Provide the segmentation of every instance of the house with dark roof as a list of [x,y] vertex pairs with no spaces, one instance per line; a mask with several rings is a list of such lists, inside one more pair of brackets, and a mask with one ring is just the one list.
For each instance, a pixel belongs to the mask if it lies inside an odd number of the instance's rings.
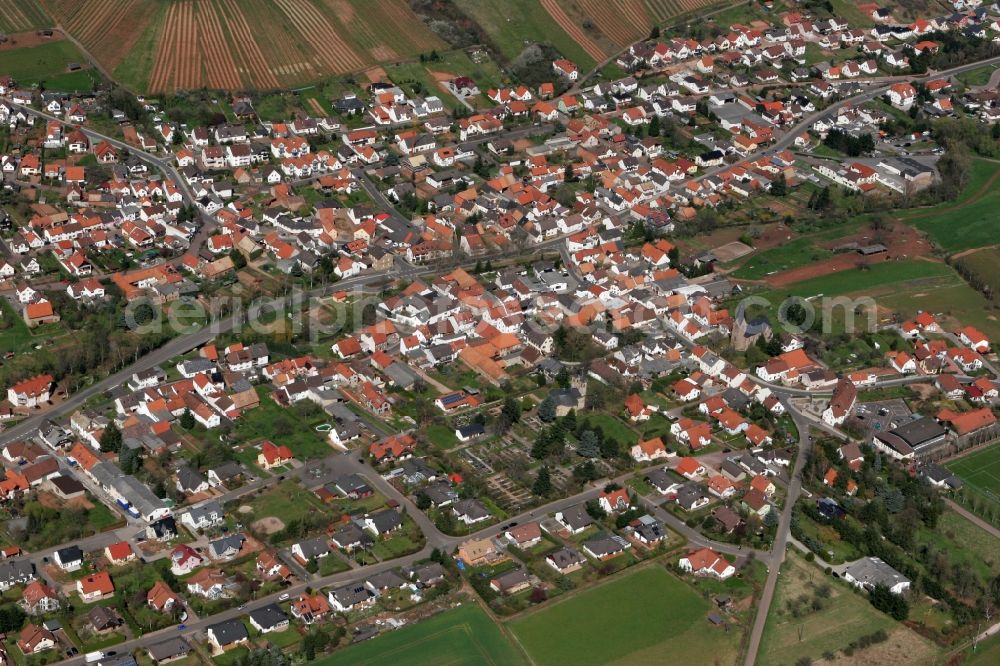
[[529,572],[522,568],[518,568],[505,572],[491,579],[489,587],[499,594],[508,595],[516,594],[531,587],[535,579]]
[[587,560],[576,550],[568,547],[561,547],[553,551],[546,556],[546,563],[551,567],[560,573],[565,575],[576,571],[582,568]]
[[307,563],[315,559],[320,559],[330,555],[330,547],[325,537],[311,537],[300,541],[294,544],[291,548],[291,554],[303,563]]
[[267,633],[286,630],[289,625],[289,621],[288,617],[277,604],[273,603],[254,610],[249,613],[249,620],[251,625],[258,631],[262,633]]
[[377,536],[381,536],[392,532],[402,528],[402,517],[396,509],[390,508],[368,516],[363,519],[363,526]]
[[151,645],[146,648],[147,655],[157,665],[179,660],[185,658],[189,654],[191,649],[188,643],[183,639],[179,637],[174,637]]
[[243,622],[238,619],[233,619],[210,625],[205,632],[209,642],[216,651],[226,651],[248,643],[249,641],[249,635]]
[[572,534],[580,534],[593,524],[593,520],[586,510],[584,504],[579,504],[555,513],[555,520],[558,523]]
[[467,525],[471,525],[485,521],[492,517],[489,511],[478,499],[470,498],[455,503],[452,508],[452,511],[461,522]]
[[369,606],[375,603],[375,598],[368,590],[363,583],[352,583],[341,587],[333,589],[328,592],[328,600],[332,608],[338,612],[348,612]]

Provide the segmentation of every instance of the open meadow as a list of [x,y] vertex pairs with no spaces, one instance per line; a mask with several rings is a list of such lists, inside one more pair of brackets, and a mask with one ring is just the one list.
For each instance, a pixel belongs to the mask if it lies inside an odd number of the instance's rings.
[[542,666],[566,664],[660,664],[667,660],[678,663],[734,663],[741,631],[712,626],[707,619],[712,605],[685,583],[659,566],[651,566],[615,577],[612,581],[592,588],[524,615],[510,622],[509,627],[535,664]]
[[945,251],[949,253],[996,244],[995,222],[997,209],[1000,204],[1000,188],[996,185],[1000,176],[1000,167],[997,163],[974,158],[968,184],[958,199],[929,207],[901,211],[896,218],[915,226],[924,232]]
[[397,666],[420,666],[431,663],[452,666],[519,666],[528,663],[524,656],[506,637],[483,610],[474,604],[467,604],[459,608],[442,613],[432,618],[337,652],[331,656],[314,662],[318,666],[372,666],[386,664]]
[[[827,577],[820,568],[806,561],[793,549],[785,559],[762,638],[758,661],[763,664],[793,664],[808,659],[817,663],[827,654],[837,654],[844,663],[886,664],[895,663],[926,663],[937,651],[932,643],[874,608],[862,595],[851,590],[846,584]],[[864,650],[855,651],[849,660],[841,651],[854,641],[879,631],[885,632],[889,639]],[[813,599],[818,599],[819,610],[813,606]]]

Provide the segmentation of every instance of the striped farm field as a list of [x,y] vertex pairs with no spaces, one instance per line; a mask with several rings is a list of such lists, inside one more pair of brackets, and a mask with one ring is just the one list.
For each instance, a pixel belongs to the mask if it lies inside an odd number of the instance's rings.
[[317,66],[338,73],[359,69],[365,62],[347,43],[344,38],[318,8],[307,0],[275,0],[297,31],[305,38],[312,48]]
[[574,21],[567,13],[557,0],[540,0],[542,7],[548,12],[551,17],[569,36],[573,38],[586,53],[596,61],[600,61],[611,54],[600,46],[584,32],[582,25]]
[[643,0],[575,0],[583,14],[592,20],[598,29],[602,32],[618,46],[623,48],[647,36],[652,26],[652,21],[647,13]]
[[675,16],[689,12],[693,12],[709,5],[715,4],[719,4],[718,0],[644,0],[650,14],[656,22],[663,22]]
[[231,89],[241,87],[241,79],[230,49],[227,45],[226,37],[218,14],[214,5],[207,3],[202,3],[197,6],[197,15],[196,19],[199,30],[199,46],[204,57],[204,76],[209,87],[216,88]]
[[112,71],[123,61],[135,44],[155,12],[149,10],[148,3],[143,0],[92,0],[88,2],[77,0],[44,0],[45,7],[58,25],[77,40],[107,70]]
[[[160,92],[202,88],[239,90],[292,88],[329,76],[364,70],[373,65],[407,58],[446,47],[411,10],[407,0],[156,0],[40,0],[53,18],[43,22],[57,24],[81,43],[97,62],[127,85],[141,91]],[[44,17],[36,2],[24,0],[0,0],[0,26],[26,26],[35,21],[29,7]]]
[[7,33],[23,32],[39,28],[51,26],[52,22],[36,0],[0,0],[0,32]]
[[329,10],[323,13],[339,24],[339,29],[356,51],[378,62],[382,62],[445,47],[444,43],[426,28],[407,3],[396,0],[321,0]]

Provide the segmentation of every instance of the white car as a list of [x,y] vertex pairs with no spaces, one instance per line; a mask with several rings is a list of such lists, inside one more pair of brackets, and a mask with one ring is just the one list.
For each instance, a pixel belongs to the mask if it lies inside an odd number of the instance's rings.
[[285,601],[289,599],[291,594],[287,593],[282,593],[278,598],[279,601]]

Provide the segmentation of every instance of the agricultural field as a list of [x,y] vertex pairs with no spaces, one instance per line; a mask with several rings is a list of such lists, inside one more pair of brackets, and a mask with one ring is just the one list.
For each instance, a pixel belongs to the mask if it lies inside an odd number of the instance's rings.
[[50,26],[52,22],[36,0],[1,0],[0,5],[0,33],[11,33],[22,32],[44,27]]
[[582,17],[591,21],[596,29],[620,48],[625,48],[635,42],[648,36],[653,23],[647,11],[643,0],[563,0],[560,4],[569,14]]
[[520,666],[528,663],[524,656],[507,638],[502,630],[496,626],[486,613],[473,603],[440,614],[432,618],[337,652],[329,657],[316,661],[316,666],[371,666],[389,663],[399,666],[415,666],[431,663],[447,664],[451,666]]
[[946,252],[951,253],[991,245],[996,242],[993,223],[1000,200],[1000,189],[995,185],[1000,177],[1000,166],[993,162],[974,158],[968,185],[956,200],[925,208],[910,209],[899,213],[898,219],[911,224],[923,232]]
[[[821,569],[806,562],[800,555],[790,553],[783,565],[774,599],[769,612],[758,655],[759,662],[770,664],[792,664],[807,659],[818,663],[826,653],[837,654],[855,640],[878,631],[884,631],[889,639],[853,654],[851,663],[925,663],[935,654],[936,648],[927,640],[872,607],[864,597],[843,584],[825,576]],[[810,600],[819,598],[820,609],[814,610]],[[829,586],[825,598],[821,588]],[[806,603],[796,603],[804,597]]]
[[985,499],[996,503],[1000,502],[1000,445],[994,445],[980,451],[961,457],[946,464],[947,468],[959,476],[965,485],[965,489],[981,496]]
[[43,4],[56,23],[77,40],[108,71],[113,71],[123,61],[143,32],[146,25],[156,12],[149,9],[149,3],[139,0],[107,0],[84,2],[77,0],[43,0]]
[[[684,583],[657,565],[615,577],[611,582],[591,588],[513,620],[508,626],[537,666],[564,664],[661,664],[668,653],[675,663],[735,663],[741,632],[714,627],[706,620],[712,604]],[[560,641],[553,641],[553,636],[560,636]]]
[[558,24],[538,0],[455,0],[455,4],[484,30],[505,58],[513,61],[529,43],[549,43],[565,57],[573,61],[583,70],[588,70],[606,55],[595,45],[592,56],[575,38]]
[[425,27],[404,0],[183,0],[153,3],[142,0],[46,0],[46,6],[57,22],[81,42],[102,67],[116,74],[125,84],[142,91],[165,92],[203,88],[243,90],[289,88],[333,75],[362,70],[374,64],[409,58],[445,45]]

